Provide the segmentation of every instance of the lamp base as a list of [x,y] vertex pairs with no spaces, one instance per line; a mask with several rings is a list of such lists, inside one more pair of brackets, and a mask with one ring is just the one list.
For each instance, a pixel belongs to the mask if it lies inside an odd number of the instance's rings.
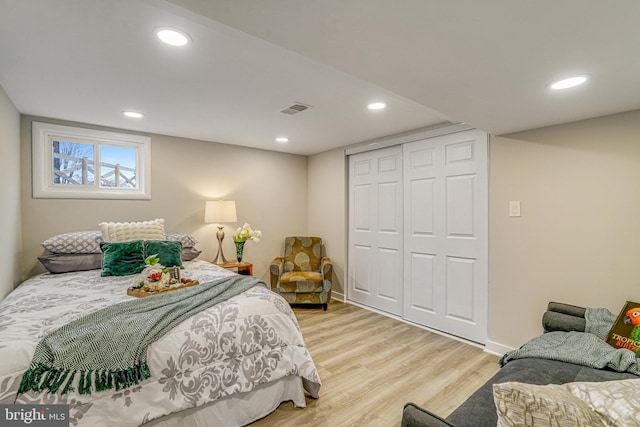
[[216,236],[217,236],[218,244],[218,250],[215,259],[211,262],[214,264],[221,265],[228,262],[223,253],[222,247],[222,243],[225,235],[223,230],[224,226],[220,225],[218,225],[218,230]]

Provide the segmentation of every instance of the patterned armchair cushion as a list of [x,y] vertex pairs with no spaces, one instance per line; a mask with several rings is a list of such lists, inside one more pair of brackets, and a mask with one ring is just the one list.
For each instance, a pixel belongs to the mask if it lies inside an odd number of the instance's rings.
[[317,237],[308,237],[297,236],[293,237],[287,237],[285,240],[284,272],[298,271],[319,271],[322,255],[322,239]]
[[307,272],[291,272],[283,273],[280,278],[280,289],[285,292],[323,292],[323,285],[322,274],[319,272],[313,272],[309,271]]

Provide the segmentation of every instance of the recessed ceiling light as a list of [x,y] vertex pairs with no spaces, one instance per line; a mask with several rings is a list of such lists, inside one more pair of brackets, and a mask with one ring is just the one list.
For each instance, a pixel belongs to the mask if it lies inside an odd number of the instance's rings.
[[286,137],[278,137],[277,136],[276,141],[280,143],[285,143],[289,141],[290,140]]
[[377,110],[384,109],[386,106],[386,104],[382,102],[376,102],[368,104],[367,108],[371,110]]
[[573,87],[580,85],[584,83],[588,80],[589,76],[585,75],[579,75],[581,76],[576,76],[557,81],[549,85],[550,88],[556,90],[565,89]]
[[142,113],[133,111],[124,111],[123,114],[128,117],[133,118],[143,118],[144,116]]
[[171,28],[158,28],[156,32],[157,37],[163,42],[172,46],[182,46],[186,45],[189,41],[189,36],[185,33],[175,29]]

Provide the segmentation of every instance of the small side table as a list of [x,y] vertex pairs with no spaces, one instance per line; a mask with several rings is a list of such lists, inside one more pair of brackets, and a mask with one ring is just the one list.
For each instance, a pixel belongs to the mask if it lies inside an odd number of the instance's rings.
[[239,274],[246,275],[253,275],[253,264],[245,261],[240,262],[236,261],[228,261],[225,263],[219,264],[221,267],[231,271],[233,271]]

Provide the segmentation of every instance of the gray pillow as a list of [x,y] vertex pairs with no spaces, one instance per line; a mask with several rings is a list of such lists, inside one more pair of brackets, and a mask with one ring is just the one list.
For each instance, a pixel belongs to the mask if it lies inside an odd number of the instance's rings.
[[100,243],[102,240],[101,231],[80,231],[78,232],[73,232],[65,233],[53,236],[41,243],[44,248],[52,253],[78,254],[101,253],[100,248]]
[[175,241],[180,241],[183,248],[190,248],[194,247],[198,243],[196,239],[191,235],[186,233],[166,233],[166,240]]
[[196,258],[203,252],[192,247],[183,247],[182,249],[181,256],[183,261],[188,261],[192,260]]
[[97,269],[101,269],[102,265],[102,253],[92,253],[86,254],[82,253],[78,254],[54,254],[49,251],[45,251],[38,259],[49,272],[54,273],[64,273],[78,271],[84,271]]

